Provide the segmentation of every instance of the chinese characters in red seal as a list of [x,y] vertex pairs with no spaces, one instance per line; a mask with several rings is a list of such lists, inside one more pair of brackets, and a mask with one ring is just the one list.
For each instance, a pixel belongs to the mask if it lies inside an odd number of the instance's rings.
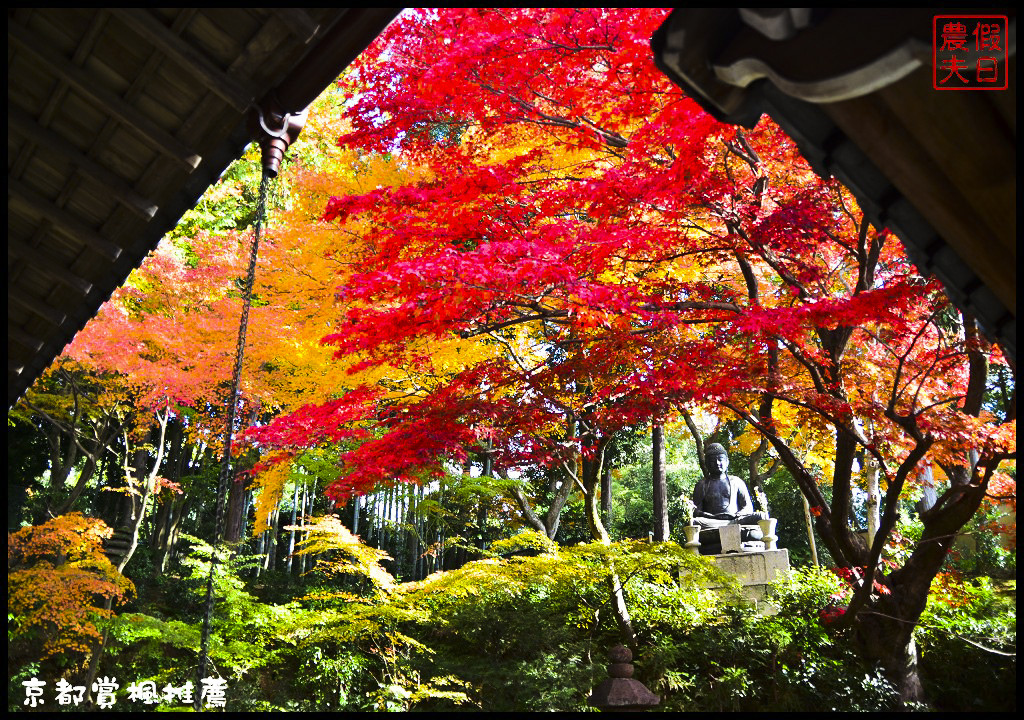
[[936,90],[1003,90],[1008,88],[1008,21],[1005,15],[936,15],[933,19],[933,85]]

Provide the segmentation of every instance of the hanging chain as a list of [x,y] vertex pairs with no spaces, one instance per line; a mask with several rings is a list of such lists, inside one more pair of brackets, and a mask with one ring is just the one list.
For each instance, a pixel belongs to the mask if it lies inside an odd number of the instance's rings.
[[254,235],[250,250],[248,270],[243,290],[243,301],[231,384],[226,402],[226,416],[223,445],[216,500],[215,526],[209,573],[207,580],[205,607],[194,701],[196,711],[201,710],[202,688],[209,656],[209,645],[215,601],[214,580],[226,514],[226,499],[231,471],[232,438],[234,430],[240,386],[248,321],[255,275],[258,249],[262,227],[266,213],[266,204],[270,178],[268,172],[262,172]]

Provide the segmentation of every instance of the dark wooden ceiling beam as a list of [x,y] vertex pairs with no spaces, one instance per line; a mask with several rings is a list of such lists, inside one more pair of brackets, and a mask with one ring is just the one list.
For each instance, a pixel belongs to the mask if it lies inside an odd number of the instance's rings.
[[8,294],[9,301],[26,310],[34,314],[46,322],[55,327],[60,327],[66,318],[66,314],[48,304],[43,303],[37,298],[28,298],[23,293]]
[[146,10],[138,8],[119,8],[110,10],[116,18],[130,29],[151,42],[155,48],[184,67],[197,78],[202,85],[219,96],[239,112],[246,112],[255,98],[255,94],[227,75],[206,57],[165,26]]
[[[14,342],[34,353],[39,351],[43,346],[43,341],[37,337],[26,332],[16,325],[9,325],[8,332],[8,343]],[[9,359],[8,366],[9,370],[20,373],[24,366],[24,363],[18,360],[16,356],[9,353]]]
[[198,154],[176,138],[158,126],[142,113],[114,93],[97,86],[93,76],[66,60],[39,46],[22,27],[8,23],[8,37],[22,49],[32,55],[48,67],[63,81],[136,133],[151,146],[179,163],[190,171],[199,165],[201,158]]
[[287,29],[292,35],[300,40],[304,43],[309,41],[320,29],[318,24],[303,10],[295,8],[277,8],[273,12],[278,19]]
[[37,145],[45,147],[57,153],[83,173],[102,184],[105,190],[139,215],[147,219],[152,218],[159,208],[156,202],[139,194],[123,179],[80,151],[64,138],[34,122],[28,114],[13,106],[8,108],[8,118],[9,128]]
[[339,76],[339,68],[347,68],[387,26],[399,12],[401,8],[347,8],[342,16],[329,27],[320,29],[319,52],[307,54],[292,70],[284,80],[260,100],[262,106],[271,106],[270,100],[279,102],[283,111],[294,112],[303,110]]
[[83,223],[68,212],[57,207],[50,201],[19,183],[8,183],[8,199],[13,199],[27,206],[40,218],[52,222],[55,228],[62,230],[87,248],[102,255],[110,261],[116,261],[122,253],[122,249]]
[[[80,67],[93,50],[96,42],[106,23],[108,15],[100,10],[91,20],[88,28],[79,40],[71,57],[71,63]],[[70,87],[65,83],[58,83],[47,95],[46,102],[32,123],[48,128],[63,105]],[[14,162],[9,165],[9,177],[21,178],[25,168],[32,162],[36,149],[34,143],[24,143],[19,148]],[[20,23],[28,24],[27,17],[19,17]],[[12,106],[10,100],[10,88],[9,91],[9,110]],[[13,23],[9,23],[9,32]]]
[[62,284],[83,296],[87,296],[93,289],[92,283],[62,267],[60,263],[56,262],[54,257],[45,253],[36,247],[15,238],[8,238],[8,250],[14,252],[19,259],[29,265],[36,271]]

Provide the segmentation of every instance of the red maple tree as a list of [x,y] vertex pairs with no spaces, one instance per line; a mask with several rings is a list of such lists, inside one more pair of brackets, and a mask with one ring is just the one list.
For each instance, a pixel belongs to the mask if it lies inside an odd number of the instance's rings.
[[[842,187],[816,178],[781,132],[767,121],[749,134],[717,125],[655,69],[646,43],[665,12],[651,9],[460,9],[409,13],[387,30],[351,73],[353,129],[339,140],[347,146],[391,154],[420,171],[418,181],[330,199],[323,219],[343,224],[359,222],[371,251],[338,293],[347,309],[326,341],[357,370],[381,364],[408,370],[410,382],[363,386],[329,402],[306,407],[252,433],[259,444],[285,453],[320,443],[359,440],[344,458],[345,472],[328,491],[339,499],[394,480],[416,481],[483,446],[499,467],[559,464],[585,494],[593,537],[608,540],[597,511],[597,487],[607,445],[618,430],[698,404],[743,418],[766,439],[816,509],[818,529],[840,566],[867,568],[842,623],[858,627],[866,651],[881,660],[908,700],[921,697],[911,659],[912,631],[955,532],[974,514],[1015,448],[1013,417],[986,412],[982,399],[988,365],[1005,361],[947,303],[937,285],[918,276],[893,237],[871,226]],[[927,466],[949,488],[923,516],[926,537],[903,566],[883,575],[875,569],[906,490]],[[878,462],[886,493],[879,532],[870,548],[854,533],[851,500],[857,458],[866,455]],[[829,455],[831,502],[794,444],[796,426],[817,434],[817,454]],[[439,369],[431,357],[431,343],[475,340],[488,351]]]

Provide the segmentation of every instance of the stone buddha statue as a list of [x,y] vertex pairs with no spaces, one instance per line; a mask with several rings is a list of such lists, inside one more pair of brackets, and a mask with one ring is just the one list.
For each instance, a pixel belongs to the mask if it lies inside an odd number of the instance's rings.
[[759,541],[764,536],[757,524],[761,519],[767,519],[767,513],[755,511],[749,492],[745,484],[739,477],[728,474],[729,460],[726,450],[720,443],[710,443],[705,447],[706,475],[697,483],[693,496],[693,524],[701,527],[700,540],[702,552],[707,552],[716,546],[721,547],[717,529],[726,525],[740,525],[742,541]]

